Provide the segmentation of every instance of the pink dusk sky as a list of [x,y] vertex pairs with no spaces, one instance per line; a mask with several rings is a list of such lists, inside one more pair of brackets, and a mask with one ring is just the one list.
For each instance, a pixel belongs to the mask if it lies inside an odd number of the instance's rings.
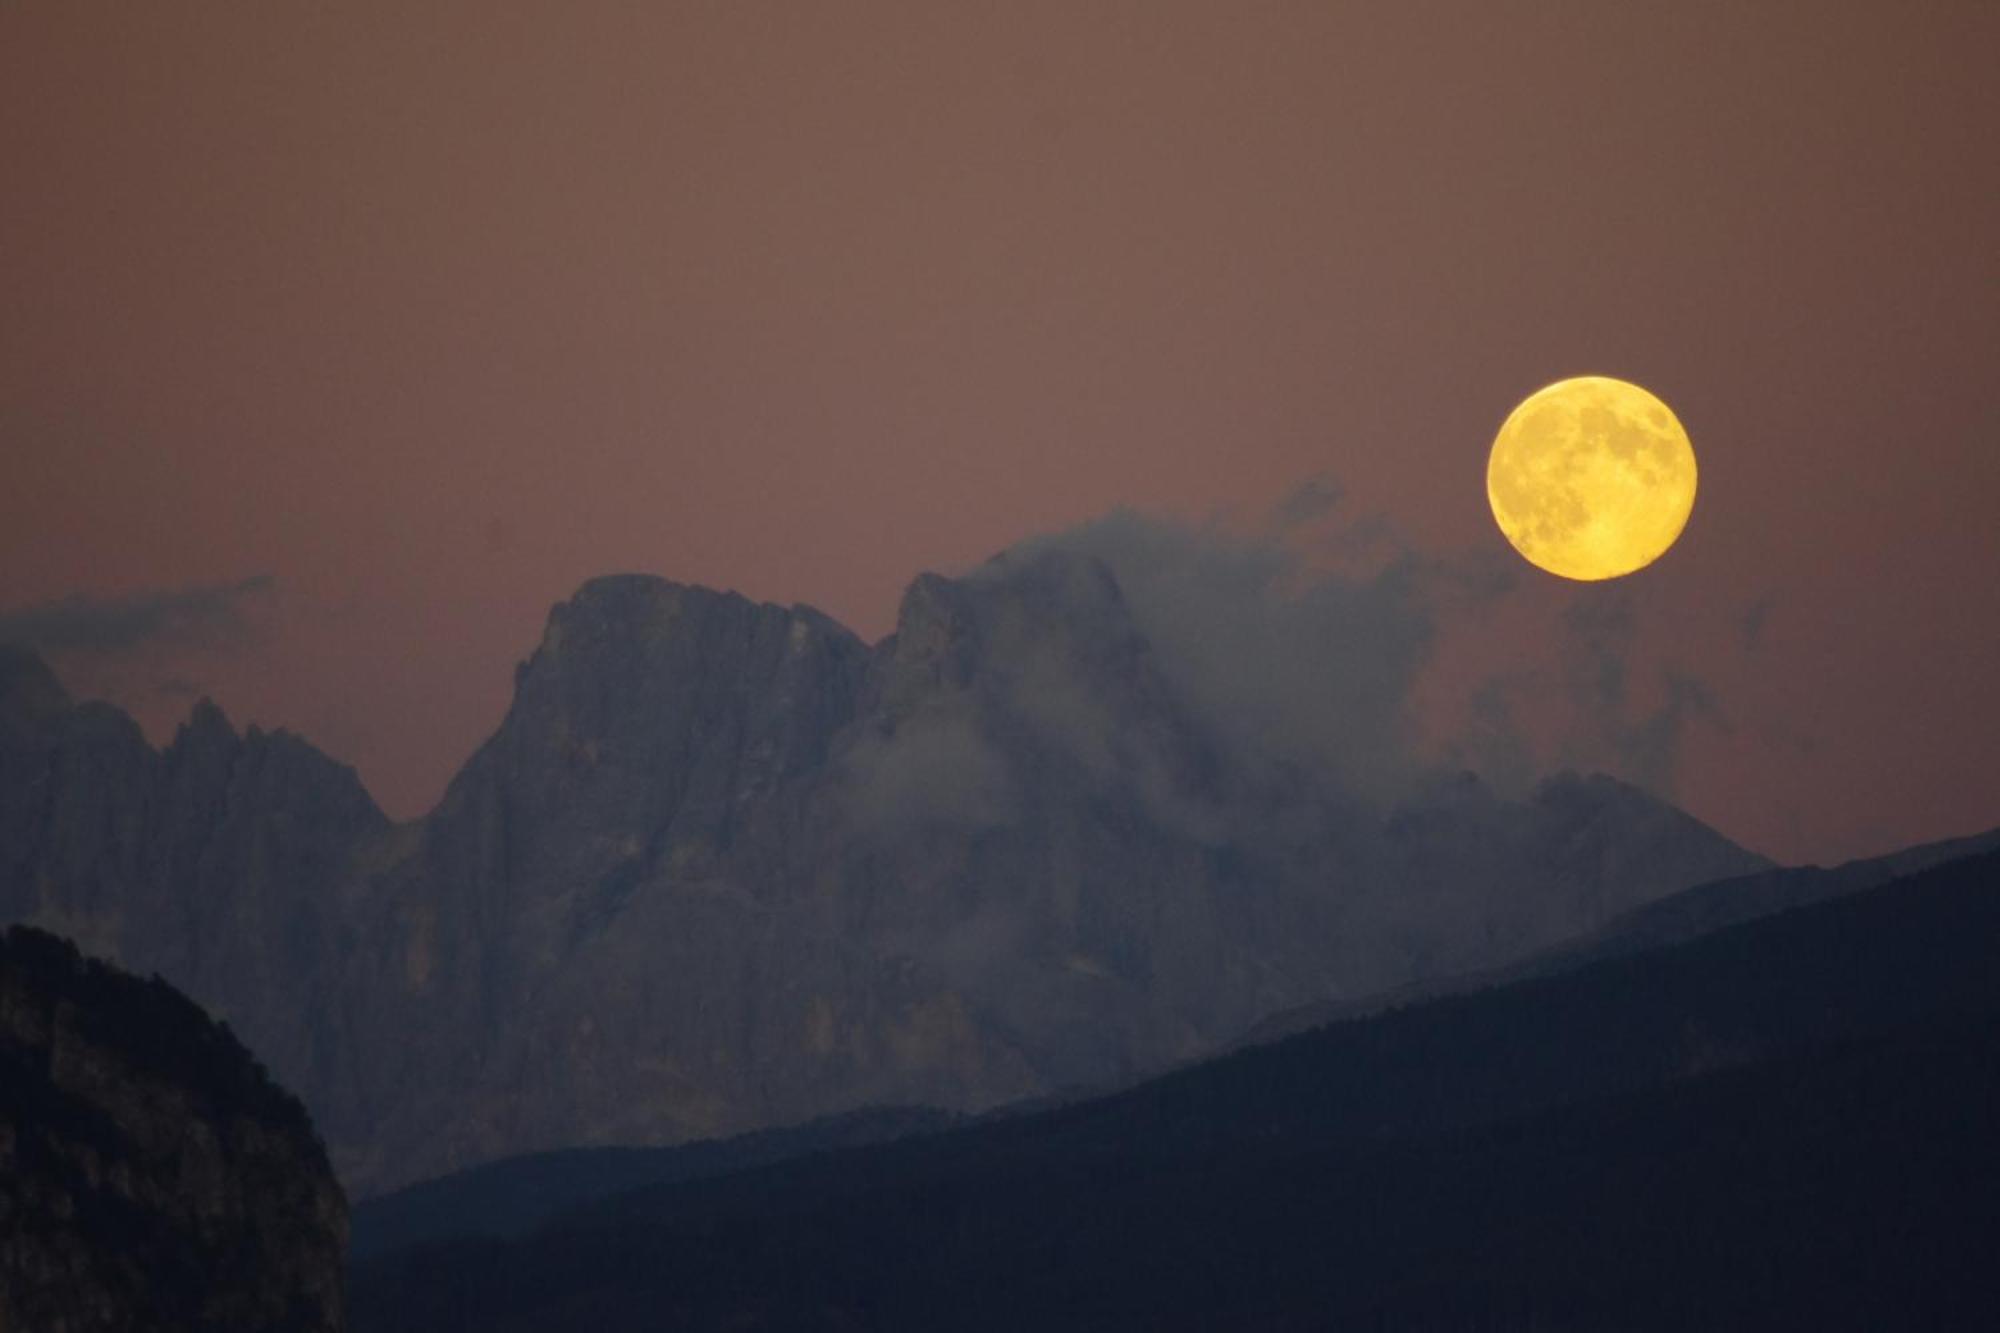
[[[0,8],[0,628],[37,641],[74,691],[129,707],[159,740],[204,692],[241,724],[290,727],[352,765],[392,814],[420,814],[499,718],[549,607],[594,574],[634,569],[823,609],[870,639],[889,632],[903,585],[1119,508],[1261,540],[1273,510],[1315,477],[1343,492],[1335,518],[1439,559],[1519,571],[1505,593],[1441,613],[1439,650],[1410,705],[1433,734],[1451,734],[1481,679],[1562,678],[1563,635],[1608,622],[1635,719],[1692,683],[1665,794],[1750,847],[1785,860],[1836,860],[2000,822],[2000,78],[2000,8],[1990,3],[824,4],[108,4],[27,0]],[[1690,429],[1703,473],[1692,523],[1661,563],[1615,586],[1565,584],[1521,565],[1494,528],[1482,484],[1487,447],[1509,407],[1541,384],[1578,372],[1626,376],[1662,395]],[[1522,725],[1561,729],[1559,697]]]

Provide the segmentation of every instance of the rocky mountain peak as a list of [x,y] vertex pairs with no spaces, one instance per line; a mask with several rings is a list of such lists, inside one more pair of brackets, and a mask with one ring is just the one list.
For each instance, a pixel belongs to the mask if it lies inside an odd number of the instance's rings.
[[907,710],[929,694],[980,687],[989,692],[1015,692],[1024,685],[1096,692],[1107,687],[1132,685],[1148,671],[1148,644],[1135,625],[1111,568],[1095,557],[1059,548],[1005,552],[960,579],[928,573],[914,581],[903,596],[896,633],[878,648],[877,698],[891,715]]
[[867,805],[927,811],[963,825],[1012,821],[1022,797],[1084,800],[1084,792],[1135,803],[1153,817],[1206,822],[1187,802],[1207,801],[1213,744],[1162,677],[1152,645],[1136,624],[1114,571],[1096,556],[1068,549],[1044,547],[1009,551],[957,579],[926,573],[906,591],[896,633],[877,647],[861,712],[872,733],[853,753],[876,794]]
[[669,628],[692,605],[698,609],[723,602],[744,601],[739,595],[643,574],[621,574],[596,577],[581,584],[570,598],[551,607],[540,651],[554,654],[639,644]]
[[187,718],[181,723],[168,747],[169,756],[184,756],[195,753],[219,753],[233,751],[238,743],[238,735],[222,709],[210,697],[204,696],[195,704]]
[[551,611],[538,651],[517,671],[516,697],[504,729],[542,729],[541,741],[617,744],[633,737],[635,725],[748,671],[777,674],[822,656],[858,655],[862,647],[854,635],[810,609],[755,603],[739,595],[639,574],[594,578]]
[[732,810],[820,763],[835,732],[850,719],[867,647],[824,615],[644,575],[592,579],[552,610],[537,651],[517,669],[514,699],[500,728],[455,780],[436,816],[435,831],[443,838],[473,837],[498,877],[535,880],[560,872],[565,882],[618,871],[628,877],[675,840],[726,838]]
[[887,676],[894,684],[884,692],[893,701],[927,689],[941,687],[958,688],[967,683],[978,654],[978,624],[971,600],[961,583],[936,573],[923,573],[908,586],[900,603],[895,634],[882,645]]

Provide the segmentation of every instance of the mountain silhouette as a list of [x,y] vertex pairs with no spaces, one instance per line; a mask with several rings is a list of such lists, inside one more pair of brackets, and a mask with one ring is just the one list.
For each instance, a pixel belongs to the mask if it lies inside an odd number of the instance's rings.
[[1832,868],[1809,866],[1774,868],[1697,885],[1623,912],[1597,928],[1510,964],[1421,982],[1354,1000],[1325,1001],[1274,1014],[1258,1022],[1238,1045],[1257,1045],[1334,1022],[1449,995],[1488,989],[1498,985],[1571,970],[1586,963],[1688,941],[1727,926],[1860,891],[1936,865],[2000,848],[2000,828],[1983,834],[1918,845],[1883,856],[1852,861]]
[[40,662],[16,650],[0,656],[0,919],[32,922],[179,985],[232,1024],[312,1109],[346,1183],[360,1196],[505,1155],[588,1145],[670,1145],[878,1106],[921,1105],[962,1112],[1131,1079],[1214,1052],[1272,1013],[1489,967],[1540,951],[1672,892],[1767,864],[1664,802],[1606,777],[1558,775],[1516,800],[1467,775],[1416,777],[1392,795],[1351,789],[1339,764],[1249,745],[1151,637],[1106,563],[1048,547],[1006,554],[962,579],[923,575],[905,592],[894,634],[871,646],[819,613],[636,575],[594,579],[553,610],[501,723],[423,820],[391,824],[346,769],[285,732],[237,731],[206,702],[162,752],[114,708],[70,702]]
[[1988,1250],[2000,1216],[1991,1188],[2000,1159],[1990,1131],[2000,1100],[2000,853],[1984,852],[1844,896],[1557,974],[1342,1023],[1208,1061],[1118,1094],[1044,1113],[618,1194],[513,1241],[463,1240],[405,1252],[356,1269],[356,1324],[362,1330],[593,1328],[1270,1328],[1582,1329],[1980,1327],[2000,1292]]

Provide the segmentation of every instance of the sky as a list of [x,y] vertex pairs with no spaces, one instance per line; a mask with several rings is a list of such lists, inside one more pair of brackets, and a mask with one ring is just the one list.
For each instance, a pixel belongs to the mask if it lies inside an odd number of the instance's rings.
[[[1785,860],[1837,860],[2000,823],[2000,455],[2000,79],[2000,8],[1984,3],[963,4],[106,3],[18,0],[0,15],[0,634],[38,642],[76,693],[112,698],[162,740],[202,693],[242,723],[289,727],[351,764],[392,814],[420,814],[498,719],[550,606],[591,575],[631,569],[821,608],[871,639],[888,632],[907,581],[1123,512],[1336,565],[1372,543],[1453,570],[1508,571],[1499,591],[1444,600],[1409,701],[1441,754],[1500,712],[1546,765],[1592,757],[1636,775],[1751,848]],[[1659,564],[1615,585],[1562,584],[1511,557],[1486,508],[1484,457],[1507,410],[1543,383],[1582,372],[1629,377],[1667,400],[1694,439],[1702,489],[1683,539]],[[1670,738],[1641,763],[1628,741]]]

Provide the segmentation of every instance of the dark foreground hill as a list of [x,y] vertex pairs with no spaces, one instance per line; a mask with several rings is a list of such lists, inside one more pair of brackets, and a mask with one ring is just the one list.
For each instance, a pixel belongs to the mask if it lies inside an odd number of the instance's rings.
[[1685,942],[1734,924],[1856,893],[1935,866],[2000,848],[2000,828],[1977,835],[1912,846],[1884,856],[1855,860],[1832,867],[1777,867],[1703,883],[1651,901],[1617,915],[1599,927],[1505,966],[1421,982],[1357,999],[1324,1001],[1275,1014],[1259,1022],[1236,1044],[1259,1045],[1319,1027],[1451,995],[1464,994],[1569,971],[1590,963]]
[[870,1145],[941,1131],[965,1122],[966,1117],[932,1108],[882,1108],[817,1119],[800,1125],[671,1147],[579,1148],[506,1159],[415,1185],[360,1203],[353,1209],[350,1254],[357,1263],[422,1244],[459,1237],[507,1238],[526,1235],[562,1215],[594,1202],[641,1187],[724,1175],[817,1153]]
[[233,1036],[164,982],[142,981],[80,956],[66,941],[18,926],[0,935],[0,1329],[39,1333],[148,1330],[154,1333],[330,1333],[343,1327],[346,1206],[320,1143],[298,1102],[275,1086]]
[[[416,1245],[455,1238],[518,1237],[586,1204],[645,1186],[721,1175],[821,1152],[860,1146],[967,1125],[972,1117],[918,1108],[888,1108],[819,1119],[802,1125],[665,1148],[584,1148],[510,1158],[418,1184],[359,1204],[353,1213],[352,1256],[359,1263]],[[1914,847],[1886,856],[1836,866],[1775,869],[1686,889],[1615,918],[1602,929],[1503,969],[1435,982],[1357,1001],[1314,1005],[1276,1015],[1253,1029],[1242,1045],[1262,1045],[1289,1035],[1432,1000],[1570,971],[1595,961],[1677,944],[1740,922],[1858,892],[1935,865],[2000,847],[2000,829],[1978,836]],[[1003,1107],[986,1118],[1019,1115],[1115,1090],[1100,1089]]]
[[1954,1328],[1982,1326],[2000,1292],[1989,1243],[1999,1230],[2000,1057],[2000,855],[1988,854],[1655,952],[1600,961],[1575,972],[1335,1026],[1201,1065],[1106,1100],[949,1134],[626,1195],[520,1242],[447,1245],[356,1271],[356,1318],[361,1329],[696,1328]]

